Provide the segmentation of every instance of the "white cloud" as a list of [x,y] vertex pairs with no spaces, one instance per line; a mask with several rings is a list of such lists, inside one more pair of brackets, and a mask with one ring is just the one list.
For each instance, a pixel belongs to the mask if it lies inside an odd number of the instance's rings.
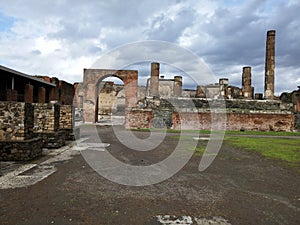
[[[190,0],[184,1],[136,0],[120,1],[116,0],[108,1],[93,0],[89,1],[73,0],[59,0],[47,1],[29,0],[25,2],[21,0],[0,1],[0,15],[2,20],[8,18],[5,29],[0,30],[0,61],[9,67],[31,74],[55,75],[69,82],[75,82],[82,78],[83,68],[87,68],[92,65],[94,61],[116,47],[123,44],[151,39],[169,41],[189,49],[205,60],[217,77],[228,77],[231,84],[240,86],[242,66],[252,66],[253,84],[258,92],[263,92],[265,43],[266,33],[268,29],[276,29],[276,92],[294,90],[299,83],[299,69],[298,62],[300,50],[299,42],[300,36],[300,1],[270,0],[258,1],[204,1]],[[178,60],[183,65],[185,61],[173,52],[162,51],[158,48],[154,60],[168,56]],[[144,49],[136,49],[135,51],[123,53],[117,57],[119,62],[132,57]],[[110,65],[115,58],[105,58],[106,65]],[[193,64],[189,64],[188,72],[195,71]],[[141,77],[145,76],[145,70],[141,67]]]

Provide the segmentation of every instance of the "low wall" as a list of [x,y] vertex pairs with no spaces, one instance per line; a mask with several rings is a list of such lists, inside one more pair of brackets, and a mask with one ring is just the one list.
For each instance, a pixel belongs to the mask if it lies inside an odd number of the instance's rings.
[[61,130],[63,131],[51,132],[38,133],[38,137],[42,138],[43,146],[45,148],[59,148],[65,145],[65,131]]
[[41,138],[34,138],[32,139],[20,141],[0,141],[0,161],[26,161],[34,159],[42,155],[42,142]]
[[[244,113],[226,113],[226,130],[238,130],[261,131],[294,131],[294,115],[292,114],[253,113],[248,114]],[[211,120],[212,116],[211,113],[202,112],[198,113],[182,113],[174,112],[172,116],[172,122],[173,124],[172,129],[181,130],[179,129],[211,130]],[[223,115],[215,113],[214,116],[217,122],[219,117]]]
[[[224,111],[226,114],[226,124],[218,124],[217,128],[221,129],[234,130],[272,131],[293,131],[297,126],[298,116],[293,115],[293,104],[285,103],[273,100],[256,100],[236,99],[224,100],[216,99],[184,98],[173,98],[167,99],[151,98],[147,98],[143,105],[142,104],[140,109],[133,110],[134,114],[129,114],[130,127],[137,128],[162,127],[165,123],[165,126],[180,130],[180,129],[211,130],[211,113],[213,113],[215,121],[222,121],[222,118],[218,118],[223,114],[217,113]],[[152,109],[153,113],[148,114]]]
[[6,160],[23,161],[30,160],[42,155],[42,147],[51,148],[58,148],[65,145],[65,139],[72,140],[80,136],[79,129],[74,129],[74,111],[71,105],[66,105],[60,106],[59,104],[45,103],[33,103],[11,102],[0,102],[0,160]]
[[144,110],[134,109],[126,113],[125,120],[126,118],[126,128],[129,129],[131,128],[136,129],[145,129],[150,128],[152,123],[153,117],[153,111],[151,110]]

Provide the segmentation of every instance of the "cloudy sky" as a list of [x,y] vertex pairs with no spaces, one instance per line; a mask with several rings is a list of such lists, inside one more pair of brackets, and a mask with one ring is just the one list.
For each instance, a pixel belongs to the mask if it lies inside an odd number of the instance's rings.
[[[232,0],[138,0],[129,0],[125,1],[117,0],[91,0],[87,1],[75,0],[0,0],[0,64],[32,75],[38,74],[58,77],[72,83],[82,80],[83,68],[90,68],[100,58],[108,54],[112,50],[130,43],[151,40],[166,41],[188,50],[204,61],[217,78],[228,77],[231,85],[241,86],[241,75],[243,66],[252,66],[252,82],[256,92],[263,92],[266,31],[276,29],[276,76],[275,93],[295,90],[300,83],[300,0],[256,0],[252,1]],[[140,83],[143,85],[144,77],[149,74],[149,63],[142,62],[126,67],[139,69]],[[162,72],[168,77],[176,74],[176,69],[171,66],[162,65]],[[140,53],[131,49],[129,54],[115,57],[129,57]],[[191,82],[186,77],[185,87],[192,87]],[[176,57],[176,53],[169,53],[168,58]],[[162,49],[157,48],[157,55],[161,53]],[[212,84],[219,80],[212,80]]]

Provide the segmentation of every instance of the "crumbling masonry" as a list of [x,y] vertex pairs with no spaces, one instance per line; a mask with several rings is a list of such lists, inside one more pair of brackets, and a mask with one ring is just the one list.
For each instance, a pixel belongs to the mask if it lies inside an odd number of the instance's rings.
[[[251,66],[242,67],[242,87],[230,86],[228,78],[220,78],[219,83],[202,86],[198,86],[196,90],[186,90],[182,89],[182,77],[176,76],[172,79],[165,79],[159,74],[160,66],[157,62],[151,63],[151,73],[147,83],[145,98],[139,98],[137,103],[126,108],[126,128],[133,128],[167,127],[173,129],[211,129],[212,117],[217,118],[221,115],[222,108],[217,108],[225,103],[226,109],[226,122],[222,127],[229,130],[282,131],[292,131],[299,128],[299,107],[300,103],[299,96],[292,101],[287,97],[285,101],[274,96],[275,41],[275,30],[267,31],[266,46],[265,79],[265,90],[264,95],[261,93],[255,93],[252,84]],[[84,96],[84,101],[88,101],[87,96]],[[87,109],[83,108],[84,112]]]

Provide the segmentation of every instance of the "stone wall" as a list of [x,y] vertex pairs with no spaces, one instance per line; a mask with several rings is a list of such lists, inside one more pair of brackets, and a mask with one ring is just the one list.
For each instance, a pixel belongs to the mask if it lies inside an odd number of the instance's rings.
[[31,104],[18,102],[0,102],[0,140],[7,140],[5,141],[14,140],[26,140],[32,136],[33,122],[33,107]]
[[29,103],[15,102],[0,102],[0,161],[24,161],[31,160],[37,157],[42,155],[42,142],[41,138],[33,138],[34,116],[34,109],[33,105]]
[[[75,128],[75,119],[74,121],[75,115],[75,108],[71,105],[61,105],[60,108],[60,113],[59,126],[60,130],[64,131],[65,135],[65,140],[75,140],[75,139],[80,137],[80,128]],[[64,142],[63,138],[61,141]]]
[[61,105],[60,108],[59,126],[60,129],[73,129],[75,124],[74,121],[74,107],[71,105]]
[[60,105],[51,103],[33,103],[34,107],[34,133],[55,132],[59,130],[59,126],[60,120],[59,121],[60,115]]
[[[59,104],[47,103],[46,104],[34,103],[34,130],[33,130],[36,137],[41,137],[43,142],[43,147],[48,148],[57,148],[61,147],[66,144],[65,143],[65,132],[64,130],[60,130],[60,108],[61,106]],[[69,122],[65,123],[68,124]]]

